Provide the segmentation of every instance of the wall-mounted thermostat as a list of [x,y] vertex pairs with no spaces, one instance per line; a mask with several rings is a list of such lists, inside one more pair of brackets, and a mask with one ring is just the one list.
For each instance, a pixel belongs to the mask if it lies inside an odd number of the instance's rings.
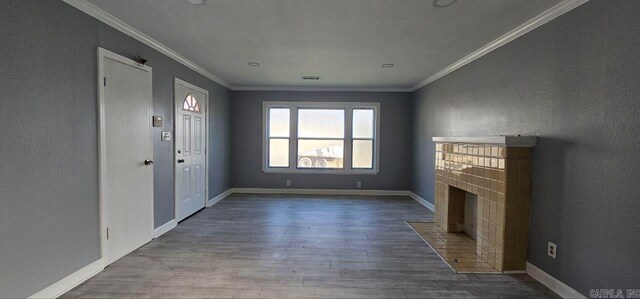
[[162,117],[158,116],[153,116],[153,127],[162,127]]
[[166,131],[168,132],[161,132],[161,141],[171,141],[171,132],[170,132]]

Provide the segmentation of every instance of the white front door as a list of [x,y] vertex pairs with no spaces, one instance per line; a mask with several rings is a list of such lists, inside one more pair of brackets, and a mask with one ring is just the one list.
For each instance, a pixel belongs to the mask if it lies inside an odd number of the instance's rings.
[[207,121],[206,114],[208,99],[208,92],[176,78],[175,85],[175,101],[176,117],[175,144],[176,170],[175,179],[176,201],[176,220],[180,221],[205,207],[206,201],[206,147]]
[[100,49],[99,51],[100,67],[102,76],[100,94],[100,174],[102,205],[103,238],[105,255],[107,265],[115,261],[152,240],[153,224],[153,168],[152,161],[153,153],[151,129],[152,96],[151,75],[151,68],[147,66],[140,66],[125,57]]

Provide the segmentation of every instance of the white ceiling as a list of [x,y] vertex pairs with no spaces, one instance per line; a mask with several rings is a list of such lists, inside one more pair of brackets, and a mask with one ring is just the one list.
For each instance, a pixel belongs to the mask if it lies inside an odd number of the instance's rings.
[[[194,6],[183,0],[90,0],[88,1],[161,43],[236,87],[250,86],[271,87],[294,87],[409,88],[442,70],[448,66],[557,4],[561,0],[461,0],[447,8],[434,8],[432,0],[208,0],[204,6]],[[322,78],[318,81],[302,81],[302,75],[316,75]],[[260,66],[253,67],[246,65],[250,61],[260,62]],[[393,68],[381,68],[384,63],[396,64]]]

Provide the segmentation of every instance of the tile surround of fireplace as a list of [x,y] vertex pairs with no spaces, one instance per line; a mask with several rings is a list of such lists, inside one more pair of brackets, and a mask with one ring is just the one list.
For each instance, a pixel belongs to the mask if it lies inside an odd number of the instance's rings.
[[447,233],[462,233],[465,226],[465,202],[468,197],[467,193],[475,194],[477,198],[477,218],[476,255],[500,272],[511,271],[524,271],[526,267],[530,211],[531,183],[531,147],[535,146],[536,137],[433,137],[436,144],[435,171],[435,224]]

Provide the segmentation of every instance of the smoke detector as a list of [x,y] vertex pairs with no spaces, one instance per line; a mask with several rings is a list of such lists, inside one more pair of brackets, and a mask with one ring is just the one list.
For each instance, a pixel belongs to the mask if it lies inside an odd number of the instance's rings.
[[204,5],[206,2],[206,0],[185,0],[189,3],[193,5]]
[[433,2],[433,6],[438,8],[447,7],[452,5],[458,1],[456,0],[434,0]]

